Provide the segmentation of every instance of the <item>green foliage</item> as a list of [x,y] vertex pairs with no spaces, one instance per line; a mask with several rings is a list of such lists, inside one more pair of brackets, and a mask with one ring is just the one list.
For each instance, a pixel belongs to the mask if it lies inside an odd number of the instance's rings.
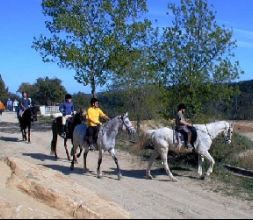
[[0,75],[0,99],[2,102],[6,102],[6,101],[8,98],[8,87],[7,89],[4,81],[2,78],[1,73]]
[[33,47],[41,53],[44,62],[56,62],[59,66],[74,69],[76,73],[75,79],[86,86],[91,84],[92,90],[92,94],[95,95],[96,87],[104,85],[108,79],[110,72],[107,65],[110,58],[117,48],[121,46],[122,39],[130,40],[136,34],[131,31],[131,27],[136,25],[134,19],[142,12],[146,10],[146,0],[133,0],[129,1],[117,0],[64,0],[60,1],[48,0],[42,0],[43,13],[50,19],[46,23],[48,30],[52,33],[52,37],[48,38],[44,36],[34,40]]
[[32,99],[35,104],[44,105],[48,106],[51,105],[55,104],[60,103],[64,100],[65,95],[67,92],[63,85],[61,80],[56,78],[52,79],[51,79],[47,77],[43,78],[38,78],[35,84],[23,83],[21,85],[18,90],[18,92],[27,92]]
[[75,106],[75,109],[78,110],[86,110],[88,109],[91,97],[91,96],[80,92],[73,95],[73,102]]
[[173,16],[173,20],[172,25],[164,29],[163,42],[161,48],[161,54],[163,77],[165,86],[170,87],[167,97],[171,97],[168,104],[170,106],[174,106],[182,102],[186,103],[191,109],[192,115],[203,112],[203,106],[208,102],[213,100],[218,101],[228,101],[235,94],[235,90],[228,84],[239,77],[241,73],[238,62],[233,63],[229,60],[234,56],[232,52],[236,45],[232,38],[232,31],[224,27],[217,24],[215,14],[208,4],[206,0],[181,0],[181,4],[178,6],[174,4],[169,4],[169,15]]

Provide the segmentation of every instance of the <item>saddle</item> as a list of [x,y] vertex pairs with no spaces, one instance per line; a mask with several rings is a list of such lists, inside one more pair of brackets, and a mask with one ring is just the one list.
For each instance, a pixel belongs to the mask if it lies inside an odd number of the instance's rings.
[[73,122],[73,117],[69,118],[68,118],[66,122],[66,125],[64,126],[64,130],[66,133],[68,137],[71,133],[72,126]]
[[[178,129],[174,129],[174,143],[180,150],[183,147],[187,148],[188,136],[188,134],[186,132],[177,130]],[[197,133],[196,128],[192,127],[188,129],[190,129],[191,130],[192,134],[192,138],[191,143],[194,148],[194,143],[196,142],[197,138]]]

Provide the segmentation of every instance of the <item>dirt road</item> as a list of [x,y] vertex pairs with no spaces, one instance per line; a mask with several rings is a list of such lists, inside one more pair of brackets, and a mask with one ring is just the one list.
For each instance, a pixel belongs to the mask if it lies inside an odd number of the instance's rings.
[[39,165],[62,173],[79,184],[98,194],[103,198],[113,201],[130,213],[132,218],[212,218],[241,218],[252,218],[253,214],[253,203],[242,201],[238,199],[224,196],[221,192],[212,192],[210,180],[201,181],[190,173],[176,170],[179,182],[175,183],[170,182],[165,174],[161,173],[157,170],[153,171],[156,177],[152,182],[144,179],[146,163],[123,152],[118,152],[119,160],[123,173],[124,178],[119,182],[117,179],[114,163],[108,154],[105,157],[102,166],[104,173],[104,178],[100,180],[96,178],[95,170],[98,156],[96,152],[92,153],[88,156],[88,166],[91,172],[87,174],[83,173],[81,159],[79,164],[74,172],[70,172],[70,164],[66,159],[62,139],[58,143],[59,155],[62,159],[56,161],[49,155],[50,151],[51,131],[46,127],[40,127],[36,126],[32,132],[31,145],[20,141],[21,136],[14,113],[4,113],[0,120],[0,157],[4,158],[8,156],[20,158],[33,164]]

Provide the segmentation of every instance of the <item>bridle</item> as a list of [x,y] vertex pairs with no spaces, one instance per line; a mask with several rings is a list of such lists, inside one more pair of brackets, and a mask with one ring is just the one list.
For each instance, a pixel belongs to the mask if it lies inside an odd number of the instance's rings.
[[126,116],[122,115],[121,117],[122,125],[122,131],[124,126],[125,126],[129,134],[130,134],[134,133],[132,132],[135,131],[135,129],[132,125],[130,126],[126,124],[125,120]]

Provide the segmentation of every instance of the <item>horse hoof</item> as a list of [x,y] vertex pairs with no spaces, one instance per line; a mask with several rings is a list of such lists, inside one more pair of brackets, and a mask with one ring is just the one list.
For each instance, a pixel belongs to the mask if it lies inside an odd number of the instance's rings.
[[97,176],[98,179],[102,179],[103,176],[100,174],[98,175]]
[[205,180],[206,177],[203,175],[201,177],[200,175],[200,180]]
[[118,179],[119,181],[123,178],[122,174],[118,174]]
[[84,169],[84,173],[89,173],[91,171],[89,169],[85,168]]
[[179,181],[175,178],[172,178],[171,181],[173,182],[177,182]]
[[153,180],[154,179],[152,175],[147,175],[145,178],[148,180]]
[[74,167],[73,164],[70,168],[71,171],[74,171]]

